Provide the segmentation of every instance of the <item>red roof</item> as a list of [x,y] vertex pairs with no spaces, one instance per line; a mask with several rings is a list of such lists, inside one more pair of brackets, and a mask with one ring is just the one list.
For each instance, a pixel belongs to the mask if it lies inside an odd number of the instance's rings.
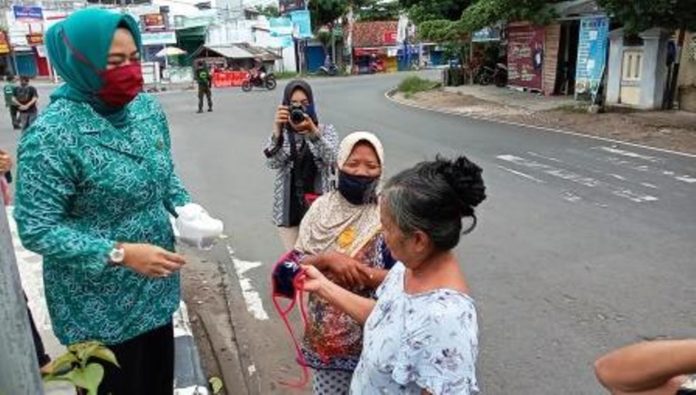
[[364,47],[370,47],[391,46],[397,44],[396,39],[398,25],[398,21],[377,21],[373,22],[356,22],[353,27],[353,47],[359,48]]

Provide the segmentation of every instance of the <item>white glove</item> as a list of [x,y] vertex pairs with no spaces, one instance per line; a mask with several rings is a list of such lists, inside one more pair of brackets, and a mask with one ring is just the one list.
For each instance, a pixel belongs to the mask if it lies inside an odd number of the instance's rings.
[[175,208],[179,218],[176,218],[174,227],[175,233],[181,241],[201,249],[211,249],[215,242],[222,234],[224,226],[222,221],[212,218],[202,206],[193,203],[189,203],[183,206]]

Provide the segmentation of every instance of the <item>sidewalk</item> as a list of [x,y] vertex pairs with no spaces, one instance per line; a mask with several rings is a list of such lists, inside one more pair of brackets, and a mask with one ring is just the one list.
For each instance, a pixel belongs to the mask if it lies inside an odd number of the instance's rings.
[[390,97],[400,103],[427,109],[466,116],[561,130],[569,131],[675,151],[696,154],[696,114],[680,111],[646,111],[623,108],[611,108],[605,113],[593,114],[587,113],[588,103],[575,100],[568,96],[547,96],[491,86],[467,85],[458,87],[450,87],[416,94],[407,98],[403,94],[395,93]]
[[[17,228],[12,215],[13,207],[9,206],[7,211],[11,234],[19,271],[23,287],[29,300],[29,306],[48,353],[52,358],[56,358],[65,352],[65,347],[60,344],[53,334],[50,318],[45,301],[42,272],[42,257],[24,249],[17,235]],[[201,367],[197,349],[190,326],[186,304],[182,301],[179,308],[173,317],[175,337],[175,388],[174,395],[208,395],[207,380]],[[50,383],[45,386],[46,395],[75,395],[75,389],[63,383]]]

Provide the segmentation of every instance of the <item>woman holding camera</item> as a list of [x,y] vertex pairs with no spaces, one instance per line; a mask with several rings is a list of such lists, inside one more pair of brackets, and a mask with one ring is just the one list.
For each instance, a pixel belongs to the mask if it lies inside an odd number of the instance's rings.
[[277,171],[274,194],[273,221],[278,228],[285,251],[293,249],[298,236],[299,225],[307,210],[315,198],[328,190],[331,167],[336,159],[338,136],[333,125],[319,123],[312,89],[309,84],[301,80],[295,80],[286,85],[282,105],[277,108],[272,134],[264,150],[268,167]]
[[[368,298],[374,297],[374,290],[379,286],[394,262],[386,246],[380,222],[376,191],[383,172],[384,158],[382,144],[374,134],[365,132],[355,132],[345,137],[339,148],[337,164],[339,171],[337,188],[318,199],[309,210],[301,225],[296,250],[308,255],[301,263],[314,266],[326,275],[356,293]],[[303,343],[303,355],[307,365],[314,370],[313,391],[315,395],[329,394],[334,395],[347,394],[352,376],[362,351],[362,330],[358,322],[320,297],[310,295],[308,303],[309,317]]]
[[485,187],[478,166],[462,156],[453,161],[441,159],[422,163],[397,175],[388,182],[380,196],[380,209],[382,229],[387,246],[399,262],[395,264],[376,293],[377,300],[353,293],[329,280],[319,267],[306,265],[304,289],[364,325],[364,342],[360,360],[352,377],[351,394],[467,395],[478,392],[475,372],[478,344],[477,318],[473,299],[469,296],[469,288],[453,250],[461,239],[463,218],[469,218],[473,223],[463,234],[470,232],[476,224],[475,209],[485,198]]

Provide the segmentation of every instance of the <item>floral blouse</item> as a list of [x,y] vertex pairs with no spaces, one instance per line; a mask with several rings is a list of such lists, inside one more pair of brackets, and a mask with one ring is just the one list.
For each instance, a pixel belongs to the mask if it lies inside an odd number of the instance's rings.
[[[326,369],[348,371],[353,371],[357,365],[361,354],[363,342],[362,329],[359,324],[348,315],[314,294],[310,294],[308,302],[308,311],[309,315],[302,348],[303,354],[308,366],[314,369]],[[372,268],[390,269],[394,262],[381,233],[376,236],[354,257]],[[362,289],[352,289],[351,291],[366,297],[375,298],[375,290]]]
[[351,394],[397,394],[420,395],[423,389],[434,395],[465,395],[478,393],[475,373],[475,366],[478,350],[478,332],[476,312],[473,300],[469,296],[453,290],[441,289],[414,295],[405,294],[404,281],[405,268],[402,263],[396,263],[377,292],[378,301],[364,326],[364,342],[362,356],[352,379]]

